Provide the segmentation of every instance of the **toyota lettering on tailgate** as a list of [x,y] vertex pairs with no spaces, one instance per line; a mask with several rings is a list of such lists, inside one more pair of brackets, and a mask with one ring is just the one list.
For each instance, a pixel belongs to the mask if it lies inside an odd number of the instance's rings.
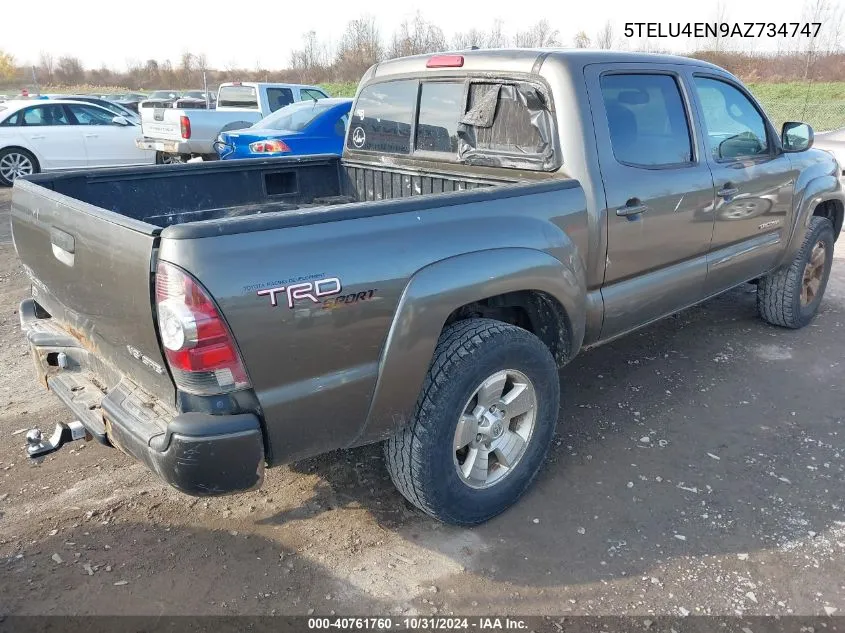
[[269,296],[271,306],[276,307],[279,302],[279,295],[285,295],[288,308],[292,308],[297,300],[309,299],[315,303],[320,303],[320,298],[338,294],[341,292],[342,286],[339,278],[323,278],[323,279],[264,289],[257,291],[257,296]]

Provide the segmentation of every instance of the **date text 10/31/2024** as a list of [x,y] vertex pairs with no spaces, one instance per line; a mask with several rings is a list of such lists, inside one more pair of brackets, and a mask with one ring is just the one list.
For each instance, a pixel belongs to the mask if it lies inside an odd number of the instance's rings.
[[459,631],[476,630],[494,631],[525,630],[529,629],[529,624],[524,618],[502,617],[450,617],[420,616],[396,618],[385,615],[385,617],[323,618],[317,617],[308,619],[308,630],[332,629],[347,630],[376,630],[383,631],[388,630],[411,631],[455,630]]

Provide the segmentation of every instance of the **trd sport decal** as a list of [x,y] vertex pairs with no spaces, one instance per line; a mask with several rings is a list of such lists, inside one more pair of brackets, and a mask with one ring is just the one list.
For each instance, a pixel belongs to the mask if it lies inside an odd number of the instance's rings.
[[305,282],[265,289],[257,291],[257,296],[265,296],[269,295],[271,306],[276,307],[278,304],[278,295],[285,294],[288,307],[293,309],[295,300],[309,299],[315,303],[320,303],[322,297],[340,294],[342,286],[339,278],[325,278],[310,282]]

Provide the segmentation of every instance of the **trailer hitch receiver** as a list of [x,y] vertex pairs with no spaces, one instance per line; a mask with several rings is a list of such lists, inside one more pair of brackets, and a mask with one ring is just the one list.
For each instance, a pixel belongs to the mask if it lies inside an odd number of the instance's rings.
[[68,423],[57,423],[56,427],[53,433],[49,438],[45,438],[41,430],[36,428],[28,431],[26,435],[27,447],[27,453],[31,459],[43,456],[56,451],[66,443],[78,440],[86,439],[87,431],[80,421],[73,421]]

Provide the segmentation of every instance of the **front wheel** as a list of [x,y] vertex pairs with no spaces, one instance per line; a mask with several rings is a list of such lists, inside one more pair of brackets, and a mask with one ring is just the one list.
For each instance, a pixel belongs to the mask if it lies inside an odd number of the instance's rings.
[[793,260],[788,265],[761,278],[758,283],[757,296],[758,312],[763,319],[772,324],[795,329],[803,327],[809,323],[818,311],[828,280],[832,265],[834,242],[833,224],[828,219],[821,217],[813,217],[801,247]]
[[385,443],[386,466],[396,487],[413,504],[431,516],[447,523],[470,525],[481,523],[500,513],[518,500],[538,473],[551,442],[558,414],[560,388],[556,364],[550,351],[536,336],[518,327],[487,319],[469,319],[450,326],[441,335],[413,417],[409,424]]
[[38,162],[34,155],[28,151],[20,148],[8,148],[0,151],[0,184],[7,186],[11,186],[16,178],[33,174],[38,173],[40,170]]

